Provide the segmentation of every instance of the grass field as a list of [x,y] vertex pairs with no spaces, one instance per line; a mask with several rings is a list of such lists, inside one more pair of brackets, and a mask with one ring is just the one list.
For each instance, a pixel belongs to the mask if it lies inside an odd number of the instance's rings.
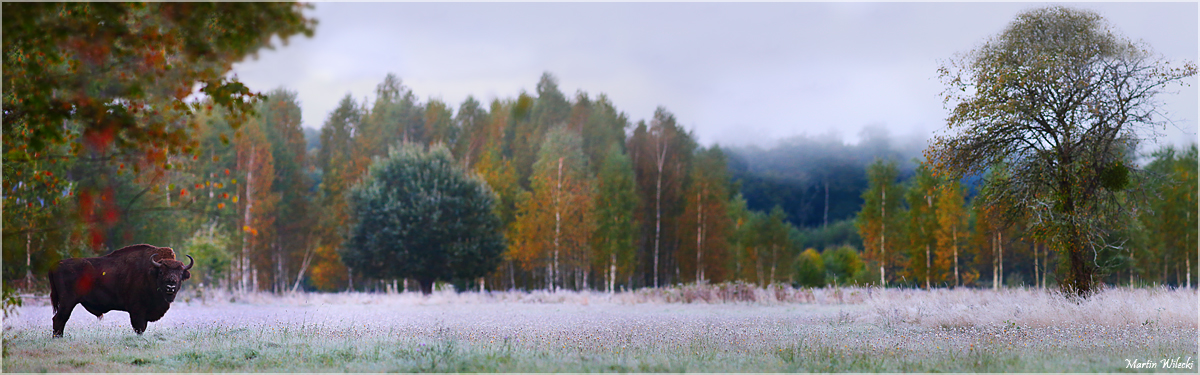
[[[1111,289],[1079,303],[1039,290],[992,290],[765,289],[692,287],[615,294],[562,292],[436,293],[428,298],[412,293],[387,295],[358,293],[239,296],[213,291],[183,295],[162,320],[152,323],[143,336],[134,335],[125,312],[110,312],[101,321],[77,307],[62,339],[51,339],[51,310],[44,299],[33,299],[3,323],[3,372],[252,372],[275,371],[334,372],[434,372],[793,372],[1196,372],[1198,333],[1196,290]],[[1183,369],[1162,369],[1162,360],[1178,357]],[[1156,364],[1156,368],[1129,368],[1131,362]]]

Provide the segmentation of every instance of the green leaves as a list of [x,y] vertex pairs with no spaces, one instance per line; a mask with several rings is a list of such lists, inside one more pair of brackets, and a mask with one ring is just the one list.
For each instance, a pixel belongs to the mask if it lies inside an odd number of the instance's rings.
[[433,280],[470,279],[486,275],[495,268],[504,249],[504,240],[500,221],[493,211],[495,195],[482,179],[468,174],[457,164],[444,146],[434,146],[426,152],[422,146],[407,144],[389,152],[388,156],[375,159],[366,177],[350,190],[348,204],[354,220],[346,242],[339,252],[346,265],[372,278],[415,278],[424,284]]
[[1091,293],[1093,268],[1081,254],[1109,249],[1109,236],[1129,210],[1122,207],[1120,194],[1139,171],[1129,168],[1139,140],[1154,136],[1153,128],[1164,124],[1158,117],[1156,96],[1169,84],[1197,74],[1193,63],[1184,63],[1184,69],[1168,70],[1169,62],[1151,55],[1149,48],[1116,35],[1100,15],[1090,11],[1054,6],[1022,12],[1001,34],[987,41],[984,45],[939,70],[954,105],[947,127],[959,132],[936,137],[926,155],[938,173],[955,177],[984,171],[1003,163],[1011,173],[1005,178],[988,180],[986,199],[989,206],[1011,207],[1013,211],[1034,219],[1034,230],[1048,231],[1053,246],[1069,256],[1071,275],[1064,288],[1082,294]]
[[825,286],[826,268],[821,255],[814,249],[810,248],[801,253],[796,260],[796,280],[801,286],[810,287],[820,287]]
[[1123,190],[1128,186],[1129,182],[1130,169],[1122,163],[1118,162],[1110,164],[1102,169],[1099,176],[1102,187],[1113,192]]

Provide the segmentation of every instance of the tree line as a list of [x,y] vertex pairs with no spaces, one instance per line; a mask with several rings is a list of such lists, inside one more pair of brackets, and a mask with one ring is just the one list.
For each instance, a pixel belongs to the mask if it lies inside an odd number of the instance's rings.
[[[862,193],[864,203],[855,223],[862,238],[864,258],[868,265],[859,279],[878,284],[924,288],[965,286],[994,288],[1004,286],[1057,287],[1068,272],[1066,262],[1050,246],[1044,232],[1037,229],[1034,216],[1009,216],[1009,212],[1016,209],[989,199],[997,194],[992,184],[1012,173],[1000,166],[990,169],[980,178],[984,181],[973,192],[959,180],[937,175],[928,163],[920,162],[912,176],[906,179],[899,178],[896,161],[879,159],[869,166],[869,188]],[[1196,255],[1196,148],[1194,144],[1182,149],[1167,145],[1150,154],[1144,168],[1146,175],[1139,188],[1121,197],[1133,214],[1108,236],[1114,245],[1096,251],[1094,261],[1099,269],[1095,282],[1111,285],[1166,285],[1175,286],[1196,285],[1189,270]]]
[[[165,245],[196,257],[195,279],[207,286],[276,292],[397,289],[405,281],[374,278],[343,259],[355,220],[350,199],[375,162],[397,147],[441,147],[460,168],[484,181],[496,195],[492,207],[504,239],[499,265],[482,277],[450,280],[460,289],[630,289],[688,283],[740,281],[764,286],[777,283],[813,286],[848,283],[937,287],[1108,283],[1190,285],[1196,246],[1196,148],[1161,148],[1143,168],[1136,168],[1133,136],[1119,127],[1098,138],[1084,133],[1079,142],[1090,157],[1064,163],[1044,158],[1051,152],[1027,150],[1024,158],[1004,159],[973,149],[974,142],[1003,151],[984,133],[938,139],[909,175],[882,158],[865,169],[830,162],[806,175],[786,175],[806,198],[790,202],[787,184],[775,184],[717,145],[705,147],[664,108],[635,124],[603,94],[593,97],[582,91],[569,98],[547,72],[532,92],[484,103],[470,96],[456,108],[437,99],[422,101],[393,74],[376,86],[374,102],[359,102],[347,93],[315,134],[302,128],[297,93],[281,88],[261,95],[222,75],[235,60],[267,45],[272,35],[311,34],[314,22],[303,18],[297,5],[5,4],[4,115],[4,281],[31,288],[61,258],[99,255],[135,242]],[[987,111],[1016,101],[965,98],[952,119],[957,126],[988,125]],[[999,79],[1000,97],[1030,85],[1010,75],[1030,70],[986,65],[979,79]],[[1046,12],[1094,26],[1097,16],[1054,8]],[[1195,73],[1191,65],[1168,73],[1152,89]],[[1071,112],[1081,118],[1106,112],[1091,102]],[[183,102],[197,82],[207,96],[202,102]],[[1039,186],[1049,174],[1063,178],[1060,191]],[[1118,58],[1145,56],[1116,47]],[[948,74],[952,88],[970,81]],[[1091,264],[1080,262],[1082,250],[1091,251]],[[1098,146],[1087,143],[1100,138],[1119,141]],[[857,197],[845,187],[864,183]],[[95,44],[121,47],[96,50]]]
[[516,98],[495,99],[486,107],[470,96],[455,111],[435,98],[422,103],[395,77],[389,75],[376,89],[375,103],[358,103],[348,94],[323,124],[312,167],[312,199],[322,220],[317,226],[310,287],[323,290],[370,287],[394,288],[395,280],[369,280],[340,261],[347,229],[354,219],[346,206],[346,191],[359,182],[373,159],[386,156],[389,148],[410,145],[443,146],[461,167],[482,177],[496,194],[495,213],[500,217],[507,244],[498,268],[482,279],[456,280],[459,288],[613,290],[696,282],[744,281],[762,284],[794,281],[797,229],[785,222],[781,209],[768,213],[748,210],[729,175],[725,152],[717,146],[701,147],[668,110],[659,107],[651,120],[633,123],[602,94],[594,99],[583,91],[570,99],[558,89],[555,77],[544,73],[532,94],[522,92]]

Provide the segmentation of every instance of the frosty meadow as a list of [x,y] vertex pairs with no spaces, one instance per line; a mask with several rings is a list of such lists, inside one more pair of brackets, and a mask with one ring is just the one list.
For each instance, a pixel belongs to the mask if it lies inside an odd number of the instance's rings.
[[[437,292],[426,298],[417,293],[383,294],[358,293],[273,295],[265,294],[236,295],[217,291],[186,289],[171,312],[140,336],[130,333],[124,312],[114,312],[101,321],[78,310],[64,339],[50,339],[50,308],[43,299],[33,299],[4,322],[4,372],[178,372],[347,371],[370,372],[488,371],[557,372],[600,371],[654,372],[789,371],[852,372],[1053,372],[1182,371],[1197,358],[1197,293],[1186,289],[1107,289],[1084,301],[1037,289],[975,290],[910,290],[863,288],[820,289],[762,288],[731,284],[643,290],[612,294],[592,292]],[[1129,368],[1134,361],[1177,364],[1175,368]]]

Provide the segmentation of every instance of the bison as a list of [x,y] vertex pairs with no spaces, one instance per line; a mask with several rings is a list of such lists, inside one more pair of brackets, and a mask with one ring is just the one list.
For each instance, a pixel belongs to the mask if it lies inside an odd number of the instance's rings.
[[139,335],[145,331],[147,323],[159,320],[169,308],[179,290],[182,281],[190,278],[190,270],[195,260],[189,255],[189,262],[186,266],[176,259],[174,251],[170,248],[143,244],[124,247],[101,257],[63,259],[49,273],[51,305],[54,311],[53,324],[53,337],[61,337],[66,323],[76,305],[81,303],[86,310],[99,318],[110,310],[128,311],[133,329]]

